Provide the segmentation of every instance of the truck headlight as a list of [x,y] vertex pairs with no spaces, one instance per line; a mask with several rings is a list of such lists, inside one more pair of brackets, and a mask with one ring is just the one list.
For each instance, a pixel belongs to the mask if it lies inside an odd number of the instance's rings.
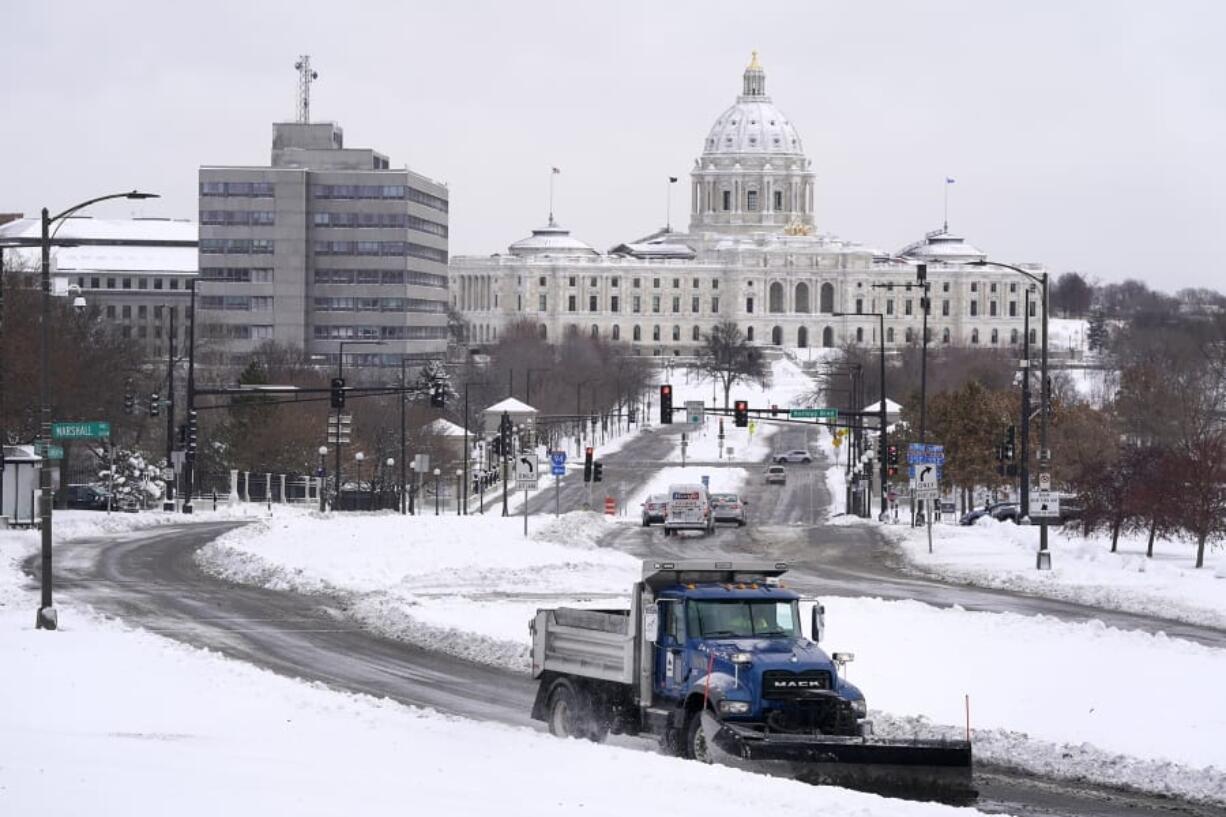
[[742,701],[721,700],[719,705],[720,714],[739,715],[747,714],[750,710],[750,703]]
[[745,652],[739,652],[730,655],[729,659],[732,663],[737,664],[746,665],[752,663],[753,658],[752,654]]
[[864,718],[867,714],[867,705],[865,699],[857,699],[849,701],[853,712],[857,718]]

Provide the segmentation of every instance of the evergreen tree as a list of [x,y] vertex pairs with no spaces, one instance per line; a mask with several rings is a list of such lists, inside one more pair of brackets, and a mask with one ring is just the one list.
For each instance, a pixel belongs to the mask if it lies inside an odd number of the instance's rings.
[[426,362],[419,371],[416,379],[409,384],[407,393],[410,399],[424,401],[428,401],[438,387],[442,388],[445,398],[449,400],[457,396],[450,374],[442,360],[433,359]]
[[1108,338],[1108,331],[1104,312],[1100,309],[1094,312],[1089,321],[1087,331],[1087,344],[1090,352],[1100,352],[1106,349]]

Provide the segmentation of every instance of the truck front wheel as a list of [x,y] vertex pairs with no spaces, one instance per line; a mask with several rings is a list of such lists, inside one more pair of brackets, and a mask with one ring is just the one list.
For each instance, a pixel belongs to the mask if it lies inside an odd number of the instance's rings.
[[683,749],[685,757],[704,763],[712,763],[712,758],[707,746],[706,738],[702,726],[702,711],[692,713],[687,723],[685,731],[685,741]]

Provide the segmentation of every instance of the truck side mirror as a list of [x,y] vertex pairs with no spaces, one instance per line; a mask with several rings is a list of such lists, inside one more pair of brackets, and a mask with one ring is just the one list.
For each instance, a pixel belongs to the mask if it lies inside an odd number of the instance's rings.
[[824,628],[824,606],[819,602],[815,602],[811,612],[811,638],[816,644],[822,640]]

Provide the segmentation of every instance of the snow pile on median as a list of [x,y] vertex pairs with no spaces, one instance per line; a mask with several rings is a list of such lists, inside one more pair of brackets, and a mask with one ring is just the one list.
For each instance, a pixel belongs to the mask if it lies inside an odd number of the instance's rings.
[[519,669],[529,666],[527,624],[538,607],[619,603],[640,570],[639,560],[595,545],[613,523],[610,518],[592,512],[571,512],[560,517],[530,516],[531,536],[524,538],[522,517],[480,516],[404,516],[393,514],[313,515],[273,519],[229,533],[201,550],[198,559],[207,570],[225,579],[277,589],[335,596],[350,615],[376,632],[472,660]]
[[972,526],[938,524],[933,527],[933,554],[928,554],[925,529],[902,526],[883,526],[884,532],[897,542],[915,570],[953,581],[1010,590],[1088,605],[1226,629],[1226,553],[1219,549],[1206,550],[1206,567],[1194,569],[1194,545],[1158,539],[1153,559],[1145,557],[1147,536],[1121,534],[1117,553],[1111,553],[1109,537],[1097,535],[1085,539],[1073,531],[1050,526],[1049,537],[1053,570],[1040,572],[1034,568],[1040,528],[982,519]]
[[[631,749],[560,740],[523,728],[481,723],[297,681],[102,618],[63,602],[65,628],[53,633],[32,629],[38,595],[24,588],[18,564],[31,550],[21,537],[0,535],[0,653],[5,659],[0,679],[0,699],[28,704],[0,706],[0,815],[120,814],[141,817],[172,813],[181,817],[233,814],[288,814],[323,817],[352,812],[358,791],[363,810],[376,814],[422,813],[620,817],[650,800],[654,808],[715,814],[750,811],[764,800],[791,813],[853,817],[870,813],[895,817],[955,817],[969,812],[754,775]],[[632,786],[610,786],[610,780],[634,781]]]

